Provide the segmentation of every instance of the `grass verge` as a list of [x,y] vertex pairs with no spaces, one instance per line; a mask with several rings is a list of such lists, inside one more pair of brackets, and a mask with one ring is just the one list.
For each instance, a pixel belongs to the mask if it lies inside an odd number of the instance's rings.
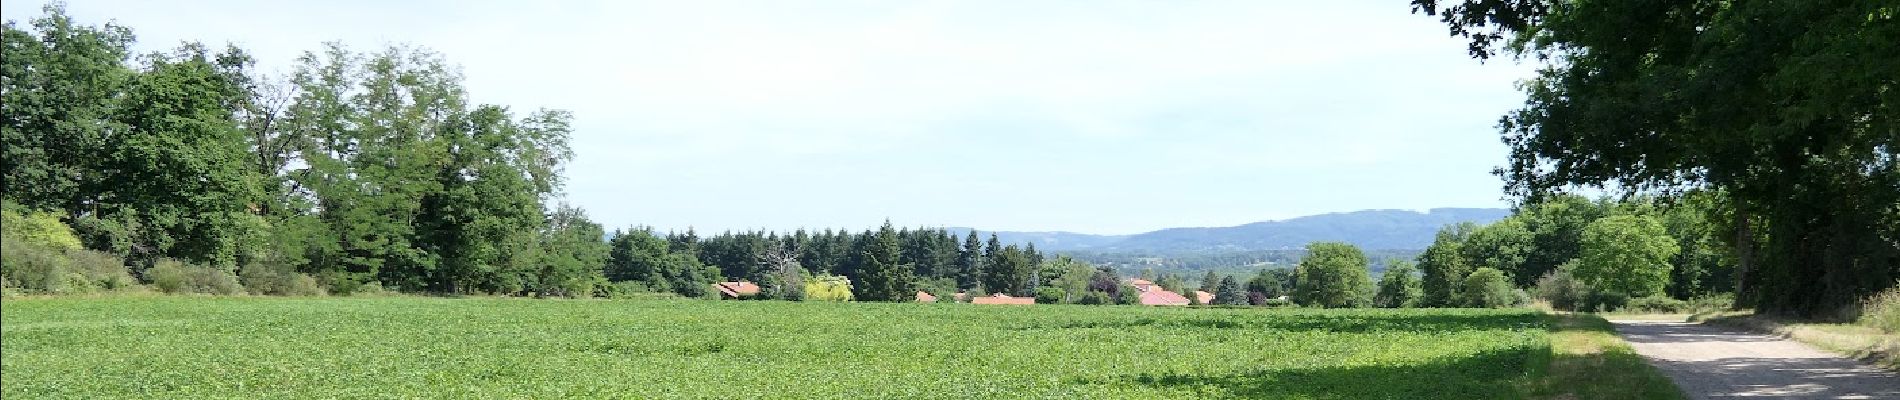
[[1527,383],[1527,397],[1546,399],[1684,399],[1683,395],[1669,379],[1651,366],[1615,333],[1613,326],[1602,317],[1585,314],[1553,314],[1549,317],[1551,352],[1548,369]]
[[1900,334],[1887,333],[1872,327],[1854,324],[1793,321],[1749,314],[1734,314],[1706,319],[1703,323],[1778,335],[1892,370],[1900,370]]

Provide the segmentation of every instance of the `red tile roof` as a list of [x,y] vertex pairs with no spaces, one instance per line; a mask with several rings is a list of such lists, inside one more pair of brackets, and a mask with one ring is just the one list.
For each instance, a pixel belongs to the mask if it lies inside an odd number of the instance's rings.
[[1014,297],[999,293],[985,297],[978,297],[971,300],[970,304],[1000,304],[1023,305],[1033,305],[1035,300],[1033,297]]
[[750,282],[741,281],[737,282],[720,282],[715,284],[717,290],[719,290],[723,296],[733,298],[756,295],[760,292],[760,287],[756,284]]
[[1204,291],[1197,290],[1193,292],[1199,300],[1199,304],[1211,304],[1215,296],[1211,293]]
[[1153,305],[1157,306],[1172,305],[1186,305],[1190,304],[1187,298],[1177,293],[1170,291],[1156,289],[1142,292],[1139,296],[1139,302],[1143,305]]

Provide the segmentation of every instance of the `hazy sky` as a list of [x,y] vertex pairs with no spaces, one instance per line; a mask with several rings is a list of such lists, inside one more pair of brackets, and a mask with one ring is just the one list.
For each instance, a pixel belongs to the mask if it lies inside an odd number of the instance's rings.
[[[567,167],[567,199],[610,227],[644,224],[665,228],[727,229],[873,226],[888,217],[899,225],[972,226],[987,230],[1063,230],[1093,233],[1130,233],[1175,226],[1219,226],[1362,208],[1503,207],[1499,181],[1487,172],[1506,156],[1493,126],[1498,116],[1522,102],[1513,85],[1532,70],[1503,60],[1480,65],[1434,18],[1411,14],[1405,1],[649,1],[73,1],[68,11],[87,25],[115,20],[135,30],[141,51],[169,48],[184,40],[237,44],[253,52],[267,70],[282,72],[296,55],[333,39],[363,51],[397,43],[428,47],[461,65],[474,100],[528,110],[544,106],[574,111],[576,159]],[[39,14],[36,1],[6,1],[5,19],[23,20]]]

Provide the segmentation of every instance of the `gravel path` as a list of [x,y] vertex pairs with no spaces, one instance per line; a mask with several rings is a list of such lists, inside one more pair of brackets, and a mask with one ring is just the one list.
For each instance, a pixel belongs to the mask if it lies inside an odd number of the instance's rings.
[[1789,340],[1769,335],[1750,333],[1684,322],[1650,321],[1612,321],[1616,328],[1638,353],[1667,375],[1692,399],[1722,399],[1738,397],[1809,399],[1900,399],[1900,377],[1892,372],[1869,366]]

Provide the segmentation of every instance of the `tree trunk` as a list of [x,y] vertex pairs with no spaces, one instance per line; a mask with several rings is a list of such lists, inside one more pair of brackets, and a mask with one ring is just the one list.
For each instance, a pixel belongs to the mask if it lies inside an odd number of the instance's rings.
[[1737,259],[1736,274],[1736,293],[1738,298],[1751,297],[1748,293],[1748,279],[1754,263],[1754,236],[1749,217],[1742,206],[1738,204],[1735,210],[1735,223],[1736,235],[1734,243],[1736,250]]

